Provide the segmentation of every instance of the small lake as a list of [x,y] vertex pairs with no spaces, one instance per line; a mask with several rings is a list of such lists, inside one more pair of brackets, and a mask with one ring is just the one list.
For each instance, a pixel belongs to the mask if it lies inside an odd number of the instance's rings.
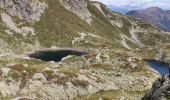
[[65,56],[71,55],[80,56],[88,54],[86,51],[74,48],[55,48],[57,49],[53,48],[45,48],[47,49],[37,50],[31,53],[27,54],[30,58],[41,59],[39,60],[48,61],[53,61],[58,62],[62,60],[62,58],[67,57]]
[[163,76],[164,76],[169,73],[169,64],[167,63],[165,63],[161,61],[151,59],[148,59],[144,60],[149,66],[156,70]]

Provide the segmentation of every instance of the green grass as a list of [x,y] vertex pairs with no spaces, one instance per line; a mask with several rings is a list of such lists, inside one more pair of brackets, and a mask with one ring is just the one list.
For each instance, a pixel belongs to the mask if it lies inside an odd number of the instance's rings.
[[[72,46],[71,42],[77,34],[79,32],[85,32],[89,31],[90,32],[91,30],[89,26],[86,22],[82,20],[77,16],[71,12],[67,10],[60,4],[58,0],[54,0],[50,1],[49,0],[45,2],[47,2],[49,7],[41,17],[41,20],[34,25],[35,28],[38,34],[37,33],[37,37],[42,45],[46,47],[51,47],[49,46],[55,45],[61,47],[68,46]],[[47,37],[48,35],[48,39],[46,39]]]
[[[115,39],[120,40],[120,31],[124,34],[125,34],[129,37],[130,37],[129,30],[130,25],[131,27],[131,23],[124,17],[126,17],[133,22],[137,23],[140,26],[145,29],[149,29],[154,28],[148,24],[145,23],[136,19],[119,14],[118,13],[109,11],[102,3],[101,7],[104,13],[113,17],[110,18],[105,16],[91,3],[94,3],[87,0],[87,7],[92,16],[91,15],[92,21],[91,25],[90,25],[86,22],[70,11],[66,10],[60,3],[58,0],[51,0],[53,1],[46,0],[42,0],[48,4],[48,7],[42,15],[39,22],[30,22],[23,20],[22,20],[15,16],[12,16],[14,22],[17,24],[21,23],[21,24],[17,26],[20,28],[24,26],[32,27],[36,28],[35,29],[36,36],[29,36],[29,35],[25,37],[20,34],[13,32],[16,34],[12,35],[9,35],[2,30],[7,29],[8,29],[2,21],[2,19],[0,19],[1,24],[0,25],[0,37],[9,45],[9,49],[12,49],[14,52],[21,53],[25,51],[30,51],[31,47],[25,47],[27,46],[22,44],[24,43],[33,45],[37,39],[42,46],[45,47],[57,46],[58,47],[80,47],[95,48],[102,47],[99,45],[94,44],[91,42],[83,43],[79,45],[72,45],[72,40],[77,37],[79,37],[78,33],[80,32],[91,33],[98,35],[107,40],[108,42],[103,45],[101,45],[105,47],[118,48],[124,49],[123,48],[120,44],[120,43],[116,42]],[[124,24],[122,28],[115,27],[111,24],[109,20],[118,20],[118,19],[122,20]],[[148,39],[147,40],[143,37],[140,36],[142,41],[146,44],[155,44],[155,40],[152,41]],[[134,48],[136,48],[133,43],[128,43]],[[99,39],[97,40],[100,40],[95,42],[103,43],[104,42]],[[151,33],[149,34],[153,34],[152,38],[156,37],[155,34]],[[165,39],[161,39],[161,41],[168,41],[168,39],[164,40]],[[1,8],[1,12],[4,11]]]

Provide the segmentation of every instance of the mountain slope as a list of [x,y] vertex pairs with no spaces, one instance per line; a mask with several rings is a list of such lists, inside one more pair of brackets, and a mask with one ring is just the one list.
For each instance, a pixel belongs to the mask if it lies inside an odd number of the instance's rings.
[[[160,59],[163,55],[161,50],[167,50],[167,56],[168,54],[168,44],[170,41],[170,34],[163,33],[153,26],[142,21],[125,15],[110,11],[106,6],[99,2],[94,2],[87,0],[28,0],[2,0],[0,3],[0,12],[1,16],[0,21],[0,75],[1,79],[0,84],[0,98],[5,100],[14,99],[37,99],[54,100],[85,99],[89,97],[96,99],[103,98],[107,98],[104,96],[101,97],[97,94],[102,94],[106,95],[113,94],[108,99],[118,99],[122,97],[129,99],[139,99],[147,89],[151,88],[151,84],[159,75],[157,72],[147,66],[142,59],[147,58],[155,58]],[[58,62],[50,61],[48,62],[38,59],[29,58],[28,53],[36,52],[34,54],[42,54],[37,51],[51,50],[53,53],[64,49],[66,51],[71,49],[75,52],[80,49],[88,52],[87,55],[80,56],[70,55],[64,57]],[[165,60],[169,60],[168,56]]]
[[152,23],[160,29],[164,31],[170,31],[170,12],[157,7],[153,7],[143,10],[141,10],[131,11],[126,14],[134,17],[139,18],[147,22]]

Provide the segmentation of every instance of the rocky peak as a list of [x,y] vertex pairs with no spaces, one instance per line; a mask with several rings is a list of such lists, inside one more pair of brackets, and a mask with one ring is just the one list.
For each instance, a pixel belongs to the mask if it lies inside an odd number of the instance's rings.
[[170,23],[169,25],[170,19],[170,12],[162,9],[158,7],[152,7],[142,10],[134,10],[127,13],[127,15],[131,15],[130,16],[138,18],[145,21],[145,22],[149,22],[149,23],[153,24],[163,31],[170,31]]
[[59,0],[64,7],[68,10],[74,13],[82,19],[86,21],[86,22],[90,24],[92,19],[91,20],[91,15],[87,7],[87,1],[85,0]]
[[143,100],[161,100],[165,99],[166,100],[166,99],[169,100],[168,98],[170,97],[170,76],[168,75],[157,79],[153,84],[152,88],[148,91],[142,99]]
[[159,10],[159,12],[164,11],[160,8],[158,7],[151,7],[144,10],[146,11],[150,11],[154,12],[154,11],[158,12]]
[[47,6],[45,3],[42,3],[37,0],[36,1],[24,0],[1,0],[0,3],[0,7],[6,11],[8,13],[13,16],[17,16],[21,19],[34,20],[39,20],[40,14],[44,11]]

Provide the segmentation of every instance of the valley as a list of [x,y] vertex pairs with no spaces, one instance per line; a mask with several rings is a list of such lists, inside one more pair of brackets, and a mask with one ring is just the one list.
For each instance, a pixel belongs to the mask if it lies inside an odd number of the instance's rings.
[[104,99],[127,100],[125,99],[134,100],[140,100],[149,89],[151,89],[153,83],[157,78],[161,76],[157,71],[147,65],[142,59],[154,59],[169,62],[170,60],[170,34],[161,31],[154,26],[141,20],[109,10],[105,5],[97,1],[81,0],[0,0],[0,7],[0,57],[0,99],[5,100],[20,100],[24,99],[29,100],[69,100],[73,99],[78,100],[86,100],[90,99],[95,100]]

